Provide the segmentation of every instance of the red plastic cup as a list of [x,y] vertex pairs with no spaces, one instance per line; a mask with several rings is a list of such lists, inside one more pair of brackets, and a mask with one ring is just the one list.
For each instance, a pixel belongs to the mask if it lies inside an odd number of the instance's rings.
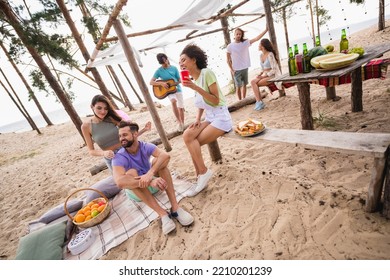
[[189,76],[189,71],[185,69],[180,71],[181,81],[189,80],[190,79]]

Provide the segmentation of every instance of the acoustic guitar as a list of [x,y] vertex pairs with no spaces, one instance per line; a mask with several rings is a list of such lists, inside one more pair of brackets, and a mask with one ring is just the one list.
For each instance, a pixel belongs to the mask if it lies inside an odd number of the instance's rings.
[[176,93],[177,89],[175,83],[176,82],[172,79],[168,79],[170,80],[158,80],[160,81],[167,82],[169,85],[168,89],[161,85],[153,85],[153,92],[156,98],[160,99],[164,99],[167,95],[174,93]]

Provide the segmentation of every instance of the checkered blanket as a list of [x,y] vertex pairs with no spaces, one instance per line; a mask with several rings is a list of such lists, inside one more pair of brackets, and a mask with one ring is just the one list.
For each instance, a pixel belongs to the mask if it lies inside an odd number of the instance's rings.
[[[362,75],[362,81],[375,78],[385,79],[387,72],[387,67],[390,62],[390,59],[375,59],[377,60],[372,60],[367,63],[361,67]],[[347,74],[340,77],[328,78],[324,78],[313,82],[313,84],[318,84],[327,87],[331,87],[344,84],[351,83],[351,74]]]
[[[361,67],[362,73],[362,81],[375,78],[385,79],[387,72],[387,67],[390,62],[390,59],[376,59],[370,61]],[[316,84],[321,85],[327,87],[331,87],[344,84],[351,83],[351,73],[340,77],[326,78],[320,79],[312,82],[312,84]],[[267,86],[272,92],[277,90],[277,86],[273,83]],[[296,84],[290,83],[283,83],[284,88],[288,88]]]
[[[68,250],[66,245],[64,248],[64,254],[63,256],[65,260],[76,260],[80,259],[85,260],[91,260],[98,259],[108,252],[111,249],[121,244],[136,233],[149,226],[158,216],[154,211],[142,202],[136,202],[129,199],[123,190],[122,190],[110,201],[112,208],[109,216],[101,224],[91,227],[92,231],[96,238],[92,245],[86,250],[78,255],[72,255]],[[173,177],[176,196],[178,201],[186,197],[193,184],[187,181]],[[154,196],[163,208],[170,209],[170,203],[165,192],[157,192]]]

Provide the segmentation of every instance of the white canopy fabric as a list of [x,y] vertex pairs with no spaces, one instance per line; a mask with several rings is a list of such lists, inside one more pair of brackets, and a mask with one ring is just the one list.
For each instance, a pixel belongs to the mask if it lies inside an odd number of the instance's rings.
[[[208,0],[202,0],[198,1],[194,0],[191,3],[181,16],[170,24],[168,26],[184,25],[183,26],[169,31],[165,31],[152,41],[144,40],[135,40],[133,39],[131,44],[137,60],[140,67],[142,67],[142,62],[139,53],[136,49],[144,49],[150,47],[164,47],[170,44],[173,44],[177,42],[178,38],[182,38],[186,35],[183,31],[187,33],[193,30],[206,30],[214,27],[211,25],[207,25],[203,23],[199,23],[199,20],[211,18],[210,17],[214,14],[233,1],[215,0],[212,1]],[[87,65],[87,67],[96,67],[108,65],[118,64],[128,61],[119,42],[107,49],[102,51],[95,51]],[[181,36],[177,36],[180,30]],[[138,36],[140,37],[145,37],[146,36]]]

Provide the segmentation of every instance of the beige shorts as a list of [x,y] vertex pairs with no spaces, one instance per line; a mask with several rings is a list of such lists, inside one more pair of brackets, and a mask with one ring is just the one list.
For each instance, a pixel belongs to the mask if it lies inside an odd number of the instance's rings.
[[184,104],[183,93],[181,92],[175,92],[177,93],[169,94],[168,97],[171,102],[173,101],[171,100],[176,100],[177,102],[177,107],[180,108],[184,108]]

